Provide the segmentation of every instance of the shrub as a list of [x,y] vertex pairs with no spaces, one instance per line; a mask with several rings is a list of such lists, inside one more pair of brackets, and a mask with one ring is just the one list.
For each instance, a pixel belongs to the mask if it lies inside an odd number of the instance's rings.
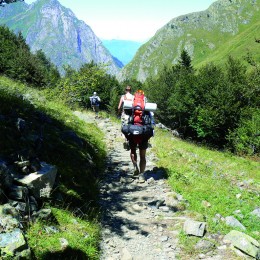
[[249,109],[245,109],[242,113],[242,114],[238,127],[232,132],[230,132],[227,138],[229,142],[228,144],[236,154],[241,155],[259,155],[260,153],[260,109],[256,109],[250,108]]
[[[148,78],[144,85],[149,97],[158,105],[156,116],[159,121],[171,128],[175,128],[184,138],[191,138],[211,144],[216,145],[220,148],[226,147],[239,153],[247,153],[252,154],[257,153],[258,149],[256,134],[254,129],[255,124],[258,120],[256,113],[246,112],[244,111],[256,111],[260,104],[259,71],[256,65],[249,74],[242,62],[232,57],[228,57],[225,67],[216,66],[212,63],[208,64],[196,71],[191,67],[190,60],[187,53],[183,52],[179,63],[171,68],[166,67],[160,72],[156,78]],[[240,137],[244,141],[239,141]]]
[[[93,92],[97,92],[97,94],[101,99],[100,109],[104,109],[115,110],[116,105],[114,96],[119,92],[120,87],[119,83],[114,76],[108,75],[105,70],[101,67],[93,63],[85,64],[77,71],[67,67],[66,76],[61,80],[58,86],[61,98],[65,100],[67,104],[73,107],[79,106],[84,108],[86,107],[90,107],[89,97],[93,95]],[[111,98],[113,99],[111,102]],[[119,99],[119,97],[116,98]]]

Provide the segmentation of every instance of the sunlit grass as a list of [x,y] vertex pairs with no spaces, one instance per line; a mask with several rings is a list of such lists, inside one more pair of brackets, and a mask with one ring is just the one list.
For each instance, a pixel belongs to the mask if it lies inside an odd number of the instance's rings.
[[[153,141],[155,145],[153,149],[159,158],[158,166],[165,168],[169,176],[168,181],[173,190],[182,194],[189,204],[189,210],[199,213],[200,220],[209,222],[209,231],[214,232],[220,231],[225,233],[232,229],[226,226],[223,222],[219,222],[213,221],[216,214],[220,214],[224,217],[233,215],[247,228],[246,233],[257,239],[260,238],[258,231],[260,230],[260,223],[249,213],[259,206],[260,165],[257,161],[235,156],[228,153],[216,151],[211,149],[186,142],[174,137],[168,132],[156,129],[156,135]],[[243,217],[234,215],[235,210],[240,210]],[[245,182],[248,187],[241,189],[239,183]],[[206,208],[202,201],[210,202],[210,206]]]
[[[58,257],[67,257],[66,253],[69,249],[71,258],[74,254],[75,259],[81,255],[84,259],[98,259],[99,252],[98,250],[99,232],[99,228],[98,224],[93,223],[89,223],[89,222],[76,217],[72,214],[65,210],[61,210],[56,208],[52,208],[52,210],[55,220],[53,223],[49,222],[48,223],[41,221],[36,222],[35,224],[31,225],[27,233],[28,241],[31,248],[35,253],[36,259],[48,259],[50,256],[50,252]],[[63,246],[62,242],[65,238],[67,244]]]

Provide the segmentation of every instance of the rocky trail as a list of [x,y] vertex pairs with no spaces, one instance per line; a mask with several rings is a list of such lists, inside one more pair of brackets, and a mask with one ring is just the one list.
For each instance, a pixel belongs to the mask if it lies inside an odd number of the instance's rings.
[[[130,152],[123,147],[124,138],[121,133],[119,124],[111,122],[110,120],[101,118],[95,119],[93,115],[76,112],[77,116],[86,121],[95,123],[104,133],[108,151],[106,170],[104,177],[100,183],[100,202],[102,213],[102,225],[101,260],[153,260],[188,259],[211,259],[215,260],[222,259],[252,259],[241,253],[238,255],[230,251],[226,245],[222,242],[223,236],[216,234],[206,234],[203,240],[200,240],[196,245],[197,252],[192,257],[185,256],[179,244],[178,238],[183,226],[190,218],[185,210],[185,206],[186,202],[182,195],[172,191],[168,185],[164,170],[156,167],[156,158],[149,147],[147,151],[147,163],[145,175],[146,183],[139,183],[137,179],[132,176],[134,168],[130,159]],[[209,242],[216,241],[216,243]]]
[[178,253],[179,249],[177,243],[177,238],[178,232],[174,232],[174,226],[179,224],[179,221],[173,221],[172,210],[165,203],[165,198],[170,191],[166,184],[163,171],[154,167],[155,157],[148,148],[146,174],[145,172],[146,183],[139,183],[137,179],[133,179],[132,174],[134,169],[130,160],[129,152],[123,148],[124,139],[120,134],[118,126],[105,127],[107,133],[107,137],[109,148],[109,154],[106,177],[101,184],[101,204],[104,211],[103,226],[102,259],[174,259]]

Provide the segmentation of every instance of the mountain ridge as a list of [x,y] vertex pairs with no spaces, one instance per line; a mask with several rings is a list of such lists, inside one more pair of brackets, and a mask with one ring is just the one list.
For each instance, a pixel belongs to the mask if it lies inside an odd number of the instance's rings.
[[12,5],[6,6],[5,12],[0,13],[0,24],[5,24],[15,32],[21,31],[27,42],[33,52],[40,49],[43,50],[47,57],[58,67],[60,71],[64,71],[63,67],[68,65],[77,70],[82,64],[92,62],[99,64],[103,64],[109,74],[116,75],[120,69],[118,64],[109,52],[103,45],[101,41],[94,33],[90,26],[78,19],[70,9],[63,6],[56,0],[38,0],[30,5],[23,3],[13,3]]
[[[146,43],[140,47],[132,61],[121,70],[117,77],[121,81],[127,78],[134,78],[143,82],[150,76],[156,76],[164,66],[171,66],[177,63],[181,52],[184,48],[188,52],[191,57],[194,66],[199,67],[209,61],[217,61],[212,58],[214,54],[220,64],[227,55],[216,54],[217,51],[224,52],[221,48],[222,45],[226,44],[241,33],[258,21],[257,17],[260,7],[260,0],[245,1],[247,0],[218,0],[212,4],[204,11],[196,12],[174,18],[156,32],[156,34]],[[247,49],[254,54],[260,59],[260,52],[258,47],[254,42],[253,36],[243,44],[243,52],[232,49],[229,54],[233,54],[238,57],[242,57],[245,53]],[[257,27],[257,33],[260,33],[259,27]],[[239,40],[243,42],[244,38]]]

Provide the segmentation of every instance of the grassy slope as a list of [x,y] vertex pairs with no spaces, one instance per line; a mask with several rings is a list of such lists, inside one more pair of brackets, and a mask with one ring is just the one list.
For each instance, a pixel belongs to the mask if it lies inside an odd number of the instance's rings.
[[259,35],[260,29],[260,21],[257,22],[228,41],[221,45],[211,54],[206,57],[199,57],[194,61],[194,65],[199,67],[206,64],[210,62],[220,63],[221,64],[226,61],[226,57],[229,55],[242,59],[246,56],[248,51],[259,63],[260,61],[259,43],[255,42],[255,38]]
[[[211,150],[173,138],[167,131],[156,130],[156,137],[152,140],[155,144],[154,150],[159,158],[158,166],[165,168],[169,175],[169,183],[173,189],[181,194],[188,200],[189,204],[188,210],[200,220],[209,222],[209,231],[214,232],[220,231],[223,235],[233,228],[228,227],[222,222],[215,223],[213,219],[218,212],[224,217],[234,215],[247,228],[246,233],[258,240],[260,239],[260,223],[258,217],[253,217],[250,213],[259,206],[260,169],[259,158],[249,159],[234,156],[228,153]],[[244,217],[235,214],[235,210],[240,210]],[[209,202],[212,206],[206,207],[202,202],[205,201]]]
[[[92,259],[98,259],[99,228],[97,220],[98,210],[97,205],[92,201],[96,201],[98,192],[97,184],[98,182],[98,175],[103,169],[103,164],[106,153],[104,145],[102,142],[103,134],[92,124],[87,124],[75,117],[69,109],[56,100],[51,101],[45,97],[45,93],[36,90],[14,82],[4,77],[0,77],[0,115],[7,117],[7,122],[2,120],[0,123],[0,156],[8,158],[10,155],[22,150],[25,147],[30,146],[29,140],[21,138],[15,126],[15,120],[20,117],[24,119],[29,127],[28,131],[28,135],[32,137],[37,134],[44,124],[43,132],[44,148],[38,155],[40,160],[57,166],[59,178],[59,189],[53,193],[53,200],[50,204],[47,200],[43,204],[43,208],[52,208],[54,217],[46,222],[39,221],[30,225],[27,231],[28,241],[33,253],[37,259],[46,259],[52,257],[57,257],[60,259],[64,257],[70,256],[74,259],[85,259],[86,256]],[[84,142],[83,146],[79,145],[68,138],[61,138],[62,134],[67,131],[74,131]],[[45,226],[54,226],[60,231],[57,233],[47,232]],[[65,250],[61,247],[60,238],[64,238],[68,241],[69,245]],[[38,115],[44,113],[48,120],[44,123],[39,121]]]

